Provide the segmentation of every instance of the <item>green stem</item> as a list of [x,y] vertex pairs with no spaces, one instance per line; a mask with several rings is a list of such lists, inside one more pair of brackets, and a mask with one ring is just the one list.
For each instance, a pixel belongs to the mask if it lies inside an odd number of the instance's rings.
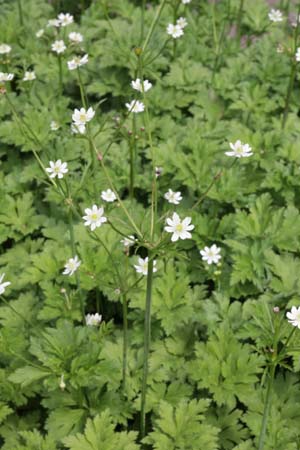
[[87,109],[87,104],[86,95],[83,83],[82,84],[82,80],[79,67],[77,69],[78,82],[80,90],[81,100],[82,104],[85,109]]
[[19,16],[20,26],[22,27],[24,23],[23,14],[22,6],[21,1],[22,0],[18,0],[18,8]]
[[155,28],[158,21],[165,5],[166,4],[166,0],[163,0],[159,7],[153,20],[149,30],[142,48],[142,52],[144,53],[148,45]]
[[130,146],[130,175],[129,192],[130,198],[133,199],[134,195],[134,188],[135,168],[135,161],[137,152],[136,145],[136,118],[135,114],[133,114],[132,121],[133,132],[131,141]]
[[125,394],[126,385],[127,365],[128,340],[128,312],[127,297],[125,293],[123,295],[123,364],[122,377],[123,391]]
[[276,364],[273,363],[270,370],[270,374],[269,376],[267,389],[265,401],[264,405],[264,409],[262,421],[260,434],[259,439],[258,450],[263,450],[264,446],[264,442],[266,433],[268,418],[271,405],[272,395],[272,391],[274,379],[275,374]]
[[140,429],[140,438],[143,439],[146,433],[146,400],[147,388],[148,370],[149,364],[148,360],[149,358],[149,353],[151,338],[151,310],[152,292],[153,270],[153,259],[149,253],[148,267],[147,276],[146,299],[145,317],[144,326],[144,351],[143,374],[141,396],[141,406]]
[[63,90],[63,83],[62,66],[62,59],[60,55],[58,55],[58,62],[59,78],[59,94],[62,94]]
[[146,0],[142,0],[141,5],[141,33],[140,42],[142,43],[144,39],[144,26],[145,22],[144,18],[145,14]]
[[238,43],[240,41],[241,33],[241,25],[243,12],[244,4],[244,0],[240,0],[240,4],[237,19],[237,26],[236,35]]

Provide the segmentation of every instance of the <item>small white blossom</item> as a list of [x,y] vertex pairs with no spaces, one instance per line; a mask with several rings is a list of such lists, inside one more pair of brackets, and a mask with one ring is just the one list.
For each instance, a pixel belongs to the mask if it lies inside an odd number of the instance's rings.
[[58,53],[56,54],[61,54],[66,50],[66,46],[63,40],[57,40],[51,45],[52,51]]
[[111,189],[107,189],[106,191],[102,191],[101,193],[101,197],[104,201],[109,202],[114,202],[117,198],[115,194]]
[[95,314],[87,314],[85,317],[87,327],[88,326],[99,326],[102,320],[102,315],[101,315],[97,313]]
[[295,58],[297,62],[300,62],[300,47],[298,47],[295,55]]
[[86,226],[90,226],[91,230],[92,231],[93,231],[98,227],[100,227],[103,223],[107,222],[107,217],[103,216],[104,212],[104,210],[101,206],[99,209],[96,205],[93,205],[91,209],[89,208],[85,209],[85,211],[86,215],[82,218],[86,221],[84,224]]
[[129,247],[134,245],[136,241],[136,238],[132,235],[128,235],[130,236],[126,237],[120,241],[124,246],[125,248],[129,248]]
[[73,16],[68,13],[64,14],[65,13],[60,13],[58,16],[58,20],[60,24],[60,26],[64,27],[69,25],[73,23],[74,19],[73,20]]
[[65,382],[64,381],[64,376],[62,373],[60,380],[59,386],[61,390],[64,390],[66,386]]
[[253,155],[252,149],[248,144],[244,144],[239,140],[237,140],[234,144],[232,143],[229,144],[232,150],[233,151],[226,152],[224,153],[228,156],[232,156],[237,158],[248,157],[252,155]]
[[[147,275],[148,273],[148,257],[144,258],[146,259],[140,258],[138,258],[138,264],[134,266],[137,273],[142,273],[140,274]],[[153,272],[155,272],[157,271],[156,264],[156,260],[154,260],[153,263]]]
[[10,285],[12,283],[8,282],[3,282],[4,276],[5,278],[5,273],[2,273],[0,276],[0,295],[2,295],[5,291],[6,287]]
[[76,254],[74,258],[70,258],[66,263],[64,267],[65,267],[65,270],[63,272],[64,275],[67,275],[72,276],[77,270],[81,264],[81,261],[79,260],[77,255]]
[[167,191],[164,195],[164,197],[169,203],[173,204],[178,205],[182,199],[182,196],[180,191],[175,192],[171,189],[168,189],[168,193]]
[[61,25],[59,20],[57,19],[50,19],[49,21],[48,19],[47,26],[48,27],[52,27],[52,26],[56,27],[60,27],[60,25]]
[[174,24],[169,24],[167,27],[167,34],[171,36],[175,39],[176,39],[182,36],[184,33],[183,29],[178,24],[172,25]]
[[83,37],[80,33],[76,32],[73,32],[69,33],[68,37],[71,42],[78,44],[82,42],[83,42]]
[[11,46],[10,46],[6,44],[0,44],[0,54],[7,54],[11,52]]
[[35,34],[37,38],[43,37],[42,36],[44,33],[44,29],[41,29],[37,31],[36,34]]
[[86,130],[86,126],[83,124],[76,123],[72,123],[71,126],[71,132],[75,134],[85,134]]
[[271,9],[271,10],[268,15],[270,21],[275,22],[281,22],[283,20],[283,16],[281,11],[279,10]]
[[46,171],[50,174],[50,178],[55,178],[56,176],[60,179],[62,179],[65,173],[66,174],[68,171],[67,164],[66,162],[62,163],[60,159],[55,162],[51,161],[49,162],[50,166],[51,167],[46,168]]
[[137,100],[134,100],[129,103],[126,103],[126,106],[129,111],[129,112],[138,113],[143,112],[144,110],[144,104],[141,102]]
[[144,80],[142,83],[141,81],[138,77],[136,80],[132,80],[131,83],[132,88],[140,92],[146,92],[150,90],[152,86],[152,83],[147,80]]
[[182,0],[182,4],[189,4],[191,1],[192,0]]
[[300,307],[296,308],[298,307],[293,306],[291,310],[291,312],[287,312],[286,315],[289,320],[287,321],[294,326],[299,328],[300,330]]
[[167,218],[166,221],[168,225],[164,228],[168,233],[172,233],[171,241],[174,242],[178,241],[178,239],[184,240],[186,239],[190,239],[192,236],[190,232],[188,232],[194,229],[194,225],[191,224],[191,217],[188,217],[184,218],[181,222],[181,220],[177,213],[173,213],[173,214],[172,218]]
[[188,24],[188,23],[186,19],[187,18],[181,17],[176,21],[176,25],[179,25],[183,30]]
[[76,109],[75,108],[74,112],[72,116],[72,120],[74,121],[75,125],[84,125],[88,122],[94,117],[95,113],[95,112],[92,107],[89,107],[88,110],[85,110],[85,108],[81,108],[80,110]]
[[54,121],[51,121],[50,125],[50,129],[53,131],[57,131],[60,127],[58,123],[57,122],[53,120]]
[[74,70],[88,63],[88,56],[87,54],[82,57],[76,56],[71,60],[67,62],[68,68],[70,70]]
[[36,79],[36,76],[34,71],[25,71],[24,78],[23,76],[23,81],[32,81]]
[[0,72],[0,82],[11,81],[13,80],[14,76],[14,74],[10,73],[8,73]]
[[200,250],[200,254],[202,255],[202,260],[207,262],[210,266],[213,263],[217,264],[221,258],[221,255],[219,254],[221,250],[220,248],[219,248],[214,244],[210,247],[205,246],[203,250]]

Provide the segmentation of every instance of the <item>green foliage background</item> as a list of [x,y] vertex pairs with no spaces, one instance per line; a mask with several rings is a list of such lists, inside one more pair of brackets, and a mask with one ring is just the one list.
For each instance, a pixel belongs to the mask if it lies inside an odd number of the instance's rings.
[[[184,216],[221,170],[222,174],[198,208],[191,213],[194,226],[193,239],[171,247],[159,261],[154,281],[152,331],[147,418],[148,434],[143,443],[156,450],[256,450],[265,396],[265,377],[272,353],[272,333],[280,321],[280,343],[291,332],[282,312],[294,305],[300,305],[300,199],[300,159],[299,82],[298,67],[286,127],[282,130],[281,123],[290,72],[291,54],[275,52],[278,43],[292,44],[292,28],[287,24],[269,25],[267,2],[245,0],[241,27],[246,43],[241,49],[239,39],[227,35],[238,15],[239,1],[231,0],[229,12],[227,2],[194,1],[180,12],[189,20],[184,37],[178,40],[175,57],[172,41],[159,53],[166,38],[166,25],[172,21],[172,2],[165,8],[149,46],[145,76],[155,85],[148,95],[157,165],[164,169],[158,181],[160,213],[169,211],[162,195],[170,188],[181,191],[185,200],[175,209]],[[133,285],[137,279],[133,266],[136,255],[125,256],[118,235],[108,226],[101,227],[101,239],[112,251],[113,261],[98,242],[93,241],[81,221],[76,219],[75,238],[81,261],[80,276],[86,312],[95,313],[97,306],[104,319],[99,329],[82,325],[75,280],[62,275],[63,265],[71,257],[67,207],[55,193],[31,153],[36,151],[46,166],[49,160],[61,159],[68,162],[70,188],[82,210],[100,201],[100,191],[109,187],[101,170],[84,174],[91,160],[85,141],[70,133],[71,113],[81,102],[75,74],[67,70],[66,62],[71,53],[64,57],[63,71],[64,89],[62,97],[58,93],[57,59],[50,48],[55,32],[45,24],[60,11],[74,13],[77,22],[69,28],[84,34],[83,48],[91,60],[81,71],[91,105],[98,106],[91,130],[104,126],[95,142],[102,153],[113,140],[105,159],[116,188],[145,234],[148,228],[151,185],[151,159],[141,114],[137,118],[135,200],[128,200],[129,150],[133,139],[131,118],[119,129],[114,116],[125,116],[125,103],[135,97],[129,83],[135,76],[136,58],[133,49],[140,44],[141,9],[139,3],[127,0],[64,2],[29,0],[23,2],[24,26],[19,25],[18,4],[14,1],[1,1],[0,40],[13,46],[11,54],[1,70],[17,74],[8,95],[16,110],[44,145],[35,143],[13,114],[4,96],[0,96],[0,269],[12,283],[0,308],[0,434],[3,450],[136,450],[143,448],[137,439],[141,388],[145,279],[130,290],[129,299],[129,330],[128,377],[125,393],[122,389],[122,289]],[[267,430],[265,450],[296,450],[300,448],[299,369],[298,336],[296,332],[294,349],[276,375],[272,407]],[[237,138],[250,144],[255,155],[232,165],[224,153]],[[216,270],[203,264],[198,250],[214,243],[222,248],[222,266]],[[224,41],[217,57],[212,24],[212,7],[218,32],[224,27]],[[38,77],[31,87],[22,81],[23,71],[32,68]],[[107,206],[107,214],[113,222],[123,216],[117,207]],[[145,11],[146,30],[154,17],[155,1]],[[57,132],[50,131],[51,119],[61,124]],[[35,32],[45,27],[45,35],[37,40]],[[122,287],[115,275],[116,266],[122,275]],[[121,231],[128,235],[133,232],[125,223]],[[66,389],[58,387],[63,373]],[[273,306],[280,306],[281,314],[273,314]],[[145,257],[141,247],[136,252]]]

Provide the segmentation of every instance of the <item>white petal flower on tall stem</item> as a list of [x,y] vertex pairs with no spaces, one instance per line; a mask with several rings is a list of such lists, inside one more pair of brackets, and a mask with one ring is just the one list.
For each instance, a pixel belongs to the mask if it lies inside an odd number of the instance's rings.
[[64,267],[66,267],[65,268],[62,274],[72,276],[77,270],[81,264],[81,261],[79,260],[77,255],[76,254],[74,258],[70,258],[66,263]]
[[169,24],[167,27],[167,34],[176,39],[180,37],[184,34],[183,28],[178,25],[179,24]]
[[34,71],[25,71],[24,78],[23,76],[23,81],[32,81],[36,79],[36,76]]
[[72,117],[73,122],[74,120],[75,125],[84,125],[88,122],[92,120],[95,114],[95,112],[92,107],[90,107],[86,110],[85,108],[80,108],[80,110],[76,109],[75,109],[73,114]]
[[68,13],[64,14],[65,13],[60,13],[58,16],[58,20],[60,24],[61,27],[64,27],[69,25],[72,24],[74,20],[73,16]]
[[187,18],[181,17],[178,20],[177,18],[176,25],[179,25],[183,30],[188,24],[188,23],[186,19]]
[[145,93],[151,89],[152,85],[152,83],[148,81],[150,80],[144,80],[142,83],[141,81],[138,77],[136,80],[132,80],[131,83],[132,88],[140,92],[145,92]]
[[50,174],[50,178],[54,178],[57,177],[60,179],[62,179],[64,175],[68,172],[67,163],[65,162],[62,163],[62,161],[60,159],[55,162],[51,161],[49,162],[50,166],[51,167],[46,168],[46,171]]
[[4,276],[5,278],[5,273],[2,273],[0,276],[0,295],[2,295],[5,291],[6,287],[10,285],[12,283],[8,282],[3,282]]
[[101,315],[98,313],[94,314],[87,314],[85,317],[87,327],[88,326],[99,326],[102,320],[102,315]]
[[172,218],[166,218],[167,226],[163,229],[169,233],[172,233],[171,241],[175,243],[179,239],[183,240],[192,238],[190,231],[194,229],[194,225],[191,224],[191,217],[187,217],[182,220],[180,218],[178,214],[177,213],[173,213]]
[[167,191],[164,195],[164,197],[169,203],[173,204],[178,205],[182,199],[182,196],[180,191],[175,192],[171,189],[168,189],[168,193]]
[[85,213],[86,215],[82,217],[85,221],[84,225],[90,227],[91,231],[93,231],[98,227],[100,227],[103,223],[107,222],[107,217],[103,216],[104,212],[104,208],[100,207],[99,209],[96,205],[93,205],[91,209],[89,208],[85,209]]
[[[149,261],[147,256],[144,260],[143,258],[138,258],[138,264],[134,266],[137,273],[142,273],[140,274],[147,275],[148,273],[148,263]],[[156,264],[156,260],[154,260],[153,263],[153,272],[155,272],[157,271]]]
[[248,157],[252,155],[253,155],[252,148],[248,145],[250,144],[244,144],[239,140],[238,140],[233,144],[234,143],[229,143],[230,147],[231,147],[232,151],[226,152],[224,153],[228,156],[236,157],[237,158]]
[[182,0],[182,4],[189,4],[191,1],[192,0]]
[[101,197],[104,201],[109,202],[114,202],[117,198],[115,194],[111,189],[107,189],[106,191],[102,191],[101,193]]
[[58,40],[53,43],[52,43],[51,47],[52,51],[58,54],[62,54],[66,50],[66,46],[63,40]]
[[213,263],[217,264],[221,258],[220,251],[222,250],[214,244],[210,247],[204,247],[204,249],[200,250],[200,253],[202,257],[202,260],[206,262],[210,265]]
[[300,307],[296,308],[298,307],[293,306],[290,312],[287,312],[286,315],[288,319],[288,322],[294,326],[299,328],[300,330]]
[[1,44],[0,45],[0,54],[7,54],[11,52],[11,46],[10,46],[7,44],[3,44],[5,43]]
[[278,10],[272,9],[271,10],[268,15],[270,21],[275,22],[279,22],[283,21],[283,16],[281,11],[277,9]]
[[14,77],[14,74],[10,73],[8,73],[0,72],[0,82],[12,81]]
[[83,42],[83,37],[80,33],[76,32],[72,32],[70,33],[69,33],[68,37],[70,41],[76,44],[78,44],[82,42]]
[[129,112],[138,113],[143,112],[144,110],[144,104],[141,102],[137,100],[134,100],[129,103],[126,103],[126,106],[129,111]]
[[88,63],[88,55],[86,54],[82,57],[76,56],[71,60],[67,62],[68,68],[70,70],[74,70]]

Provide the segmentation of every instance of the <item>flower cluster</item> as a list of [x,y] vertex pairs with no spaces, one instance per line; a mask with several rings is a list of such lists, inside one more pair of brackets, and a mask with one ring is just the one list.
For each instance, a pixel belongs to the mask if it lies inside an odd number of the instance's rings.
[[176,22],[176,24],[168,24],[167,29],[167,34],[171,36],[172,38],[176,39],[180,37],[184,34],[184,29],[187,25],[188,24],[186,19],[182,17],[180,17]]

